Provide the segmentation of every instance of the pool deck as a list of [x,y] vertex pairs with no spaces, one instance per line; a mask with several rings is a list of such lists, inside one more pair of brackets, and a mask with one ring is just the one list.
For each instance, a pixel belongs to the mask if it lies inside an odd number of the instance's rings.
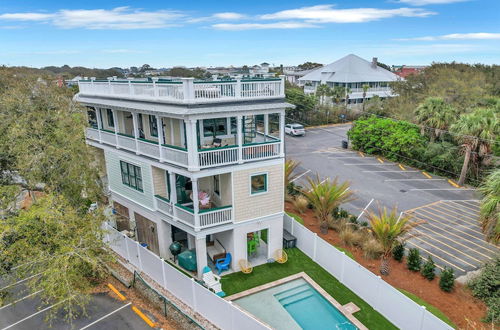
[[[264,284],[242,292],[223,298],[229,301],[235,300],[243,297],[248,296],[267,289],[301,278],[307,282],[316,290],[336,308],[355,325],[358,329],[363,330],[367,330],[369,329],[353,316],[353,314],[361,309],[351,302],[345,305],[341,305],[322,288],[311,278],[304,272],[301,272],[296,274],[283,278],[279,280]],[[236,304],[234,305],[241,309],[241,307]],[[261,320],[262,323],[267,324]]]

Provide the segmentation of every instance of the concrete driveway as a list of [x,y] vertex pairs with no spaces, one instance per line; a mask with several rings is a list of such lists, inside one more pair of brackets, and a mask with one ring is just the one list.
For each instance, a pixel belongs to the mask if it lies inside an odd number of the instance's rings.
[[355,194],[356,200],[342,206],[355,215],[359,215],[368,204],[370,210],[375,210],[380,206],[391,208],[396,206],[398,211],[413,215],[415,220],[426,221],[414,231],[419,235],[408,242],[407,247],[418,247],[424,259],[430,254],[440,269],[445,266],[452,267],[457,275],[462,275],[471,270],[477,269],[484,261],[490,260],[499,248],[484,241],[478,223],[478,210],[480,195],[472,188],[457,188],[445,178],[432,175],[413,168],[377,157],[373,157],[351,150],[342,149],[341,141],[347,139],[346,134],[351,125],[342,125],[334,127],[307,129],[305,137],[286,137],[286,157],[302,162],[296,171],[301,175],[294,183],[307,187],[305,178],[318,173],[321,179],[339,177],[340,181],[350,181]]
[[49,329],[100,329],[105,330],[114,329],[118,330],[129,329],[141,329],[146,330],[151,329],[131,308],[131,303],[127,301],[120,301],[113,298],[106,293],[94,294],[87,308],[87,315],[79,315],[70,324],[65,321],[61,310],[51,324],[46,323],[44,320],[49,310],[57,306],[49,304],[43,304],[40,299],[38,293],[31,294],[26,291],[25,282],[28,279],[21,279],[14,285],[6,287],[6,283],[0,279],[0,292],[8,292],[12,297],[6,305],[0,307],[0,330],[5,330],[9,329],[16,330]]

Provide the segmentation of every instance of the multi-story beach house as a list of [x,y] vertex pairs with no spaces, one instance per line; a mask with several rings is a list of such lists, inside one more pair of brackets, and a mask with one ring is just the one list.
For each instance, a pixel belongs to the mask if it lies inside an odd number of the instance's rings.
[[284,100],[284,77],[264,79],[241,79],[217,81],[197,81],[193,79],[133,81],[129,80],[81,80],[75,100],[87,107],[89,126],[86,132],[86,143],[96,148],[105,160],[110,202],[117,217],[116,228],[132,237],[162,258],[173,259],[169,248],[172,242],[180,242],[184,250],[190,250],[196,261],[195,271],[200,275],[205,266],[213,267],[217,260],[231,255],[231,269],[240,270],[241,261],[248,261],[253,265],[264,263],[282,246],[283,226],[284,172],[284,140],[285,108],[290,107]]

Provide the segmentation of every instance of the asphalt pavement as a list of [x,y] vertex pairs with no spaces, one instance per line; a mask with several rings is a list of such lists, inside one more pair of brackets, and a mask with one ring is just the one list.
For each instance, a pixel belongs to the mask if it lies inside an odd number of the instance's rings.
[[[490,260],[499,249],[485,241],[478,224],[480,195],[475,189],[468,187],[458,187],[455,182],[443,177],[433,175],[415,168],[348,149],[342,149],[342,140],[347,140],[346,134],[351,125],[341,125],[332,127],[307,129],[305,137],[294,137],[286,136],[285,145],[286,157],[300,162],[297,172],[299,176],[294,183],[307,187],[306,177],[318,174],[321,180],[338,177],[340,181],[349,181],[356,199],[341,206],[353,214],[360,215],[365,208],[375,211],[380,207],[396,208],[401,212],[412,215],[412,220],[424,222],[415,229],[416,237],[408,241],[407,248],[414,247],[419,248],[423,259],[431,255],[440,270],[445,266],[452,267],[458,276],[477,268],[484,262]],[[359,221],[366,221],[362,215]]]

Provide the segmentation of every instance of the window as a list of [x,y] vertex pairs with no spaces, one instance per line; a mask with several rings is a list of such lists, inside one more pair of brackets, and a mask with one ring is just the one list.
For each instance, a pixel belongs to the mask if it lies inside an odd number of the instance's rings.
[[107,113],[107,118],[108,126],[110,127],[114,127],[114,122],[113,113],[111,109],[106,109]]
[[256,175],[252,175],[251,178],[251,194],[257,194],[267,192],[267,174],[258,174]]
[[142,178],[141,168],[137,166],[127,163],[123,161],[120,161],[121,172],[122,178],[122,183],[125,185],[137,190],[141,192],[143,191]]
[[98,128],[97,118],[95,109],[91,107],[87,107],[88,119],[89,126],[96,129]]
[[149,117],[150,135],[154,137],[158,137],[158,129],[156,117],[152,115],[147,116]]
[[230,121],[231,125],[231,134],[237,134],[237,117],[231,117]]
[[219,197],[220,195],[220,176],[218,175],[216,175],[212,178],[214,178],[214,193],[218,195]]
[[217,118],[213,119],[207,119],[203,120],[203,132],[205,137],[209,137],[210,136],[214,137],[220,135],[227,135],[227,119],[225,118]]

